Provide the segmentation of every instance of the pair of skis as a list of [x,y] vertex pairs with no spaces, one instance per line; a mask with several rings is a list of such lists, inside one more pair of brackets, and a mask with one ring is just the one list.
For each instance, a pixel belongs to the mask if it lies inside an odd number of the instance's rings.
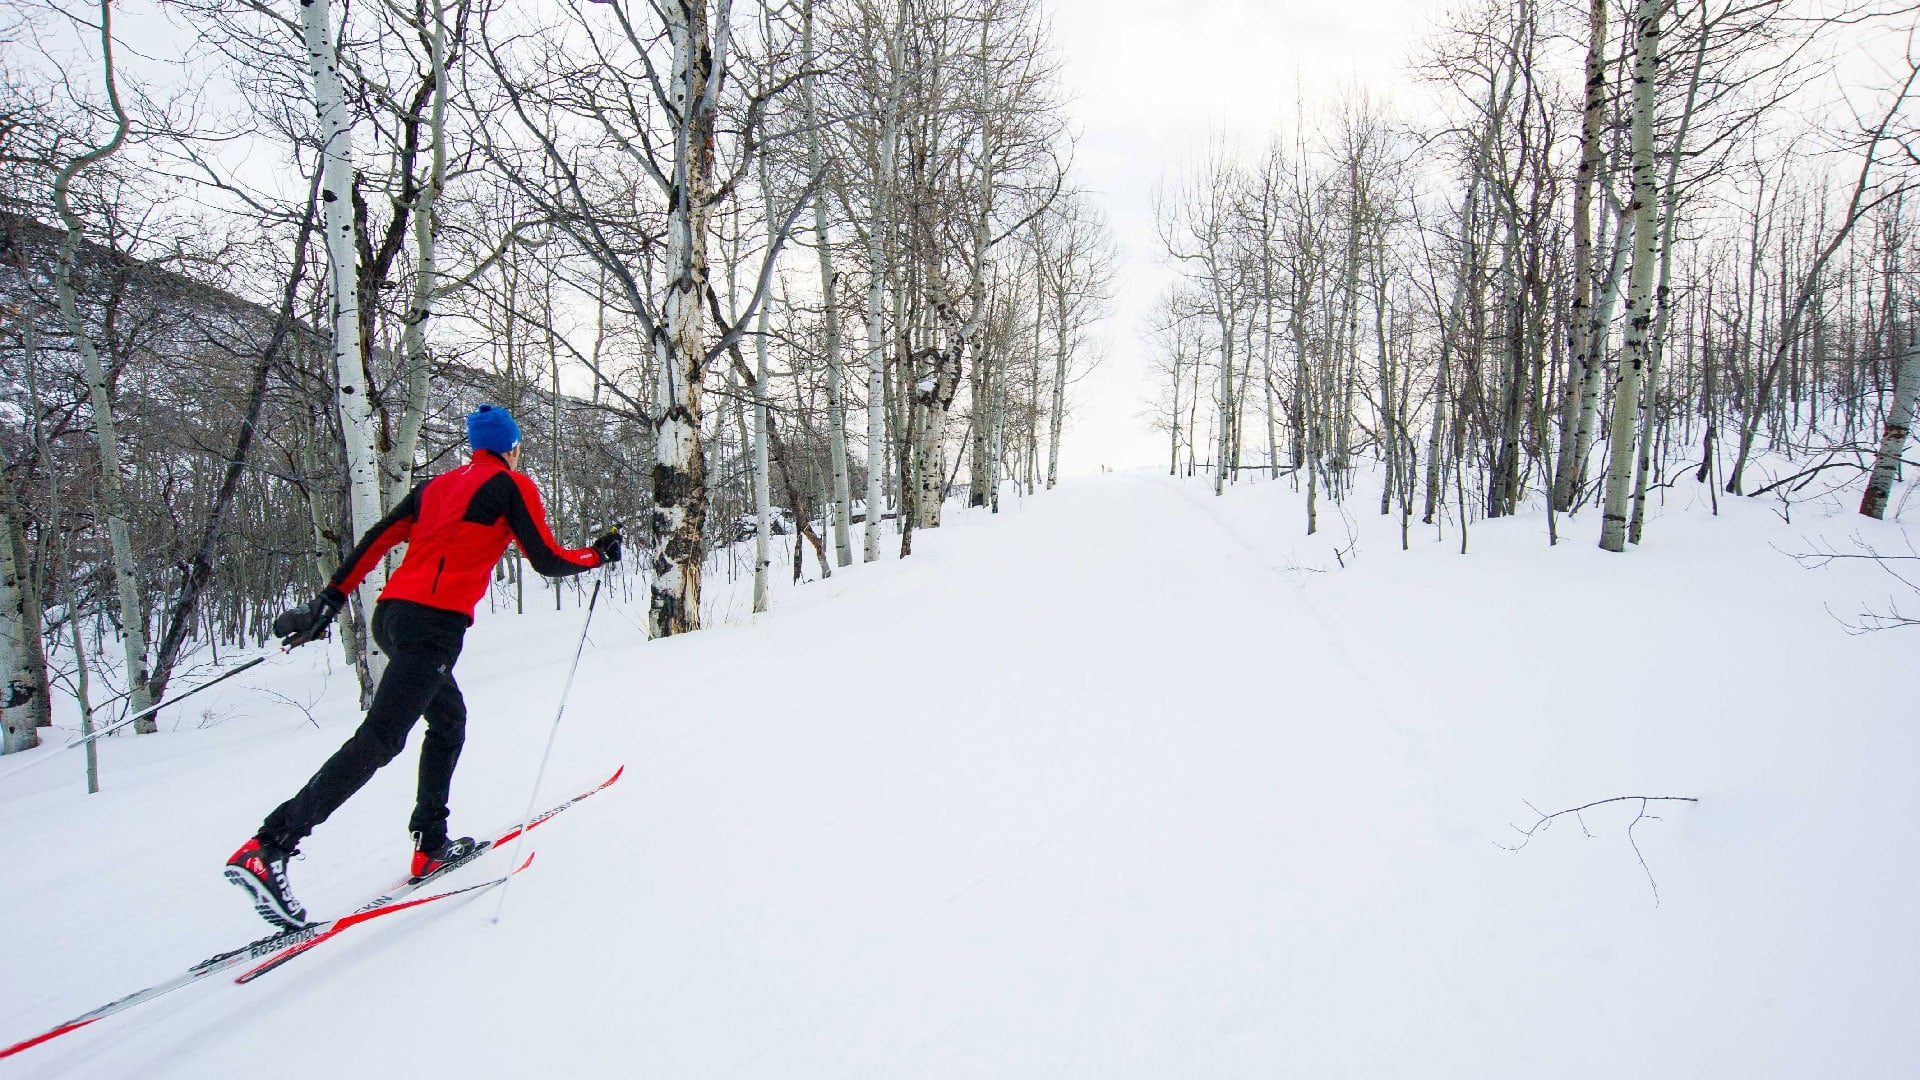
[[[275,934],[203,960],[180,975],[99,1006],[45,1032],[0,1049],[0,1058],[11,1056],[211,976],[250,964],[234,981],[244,985],[353,926],[394,913],[457,896],[477,893],[502,885],[532,864],[532,854],[506,874],[470,885],[417,897],[412,896],[431,882],[518,837],[524,826],[518,822],[462,859],[452,861],[429,875],[403,879],[346,915]],[[604,781],[526,820],[524,828],[529,830],[612,785],[624,773],[624,765]]]
[[[234,981],[241,985],[254,980],[352,926],[356,917],[363,921],[385,911],[395,910],[470,891],[478,891],[505,884],[508,878],[527,868],[532,860],[532,854],[508,874],[464,888],[413,901],[405,899],[429,883],[479,858],[488,851],[502,847],[520,836],[523,826],[516,824],[494,838],[481,841],[473,851],[438,868],[426,876],[403,879],[341,920],[318,936],[292,944],[267,960],[237,976]],[[622,765],[606,781],[528,819],[524,827],[529,831],[581,801],[613,784],[625,772]]]

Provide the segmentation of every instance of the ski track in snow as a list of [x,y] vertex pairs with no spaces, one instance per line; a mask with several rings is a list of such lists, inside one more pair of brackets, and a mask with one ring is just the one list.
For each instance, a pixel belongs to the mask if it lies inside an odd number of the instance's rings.
[[[1416,526],[1412,552],[1353,495],[1358,545],[1345,570],[1325,566],[1347,526],[1326,506],[1332,536],[1302,537],[1303,506],[1284,482],[1245,485],[1216,500],[1208,484],[1136,473],[1084,479],[916,534],[916,554],[777,593],[774,612],[665,642],[642,641],[644,594],[597,617],[542,799],[629,765],[622,782],[528,837],[539,856],[494,927],[490,892],[357,928],[246,988],[215,979],[1,1062],[4,1076],[342,1075],[772,1077],[1763,1077],[1904,1075],[1920,1057],[1912,840],[1910,631],[1849,638],[1827,614],[1888,593],[1870,566],[1807,573],[1779,553],[1809,536],[1903,538],[1903,528],[1831,517],[1784,527],[1758,504],[1730,500],[1718,519],[1676,497],[1628,557],[1592,550],[1596,513],[1567,522],[1553,550],[1536,516],[1475,525],[1468,556]],[[79,754],[0,785],[0,903],[30,920],[0,947],[0,1043],[18,1039],[266,932],[218,867],[272,805],[292,792],[357,722],[351,679],[308,649],[246,684],[317,702],[315,720],[241,687],[212,700],[212,729],[105,742],[101,796],[79,794]],[[457,671],[472,717],[453,800],[455,829],[482,830],[521,811],[582,614],[541,592],[526,616],[482,612]],[[405,856],[413,746],[313,837],[290,874],[309,910],[332,914],[388,881]],[[1637,827],[1660,904],[1626,841],[1630,805],[1559,822],[1516,855],[1500,849],[1530,813],[1624,794],[1697,795]],[[489,858],[448,879],[451,887],[504,870]],[[713,611],[743,610],[718,580]]]

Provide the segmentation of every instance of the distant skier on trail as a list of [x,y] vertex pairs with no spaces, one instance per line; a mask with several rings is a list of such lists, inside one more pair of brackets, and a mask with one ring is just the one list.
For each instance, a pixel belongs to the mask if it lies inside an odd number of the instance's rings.
[[272,625],[287,649],[321,637],[350,594],[393,546],[406,542],[406,554],[380,594],[370,621],[373,638],[390,658],[364,721],[297,794],[268,814],[259,831],[228,859],[225,875],[251,895],[258,914],[291,930],[306,924],[306,912],[289,889],[285,864],[305,838],[403,749],[409,730],[424,715],[428,724],[420,754],[417,802],[408,826],[414,842],[412,876],[418,879],[474,852],[473,838],[448,839],[450,781],[464,741],[466,707],[451,672],[474,612],[507,545],[515,541],[537,572],[553,578],[573,575],[621,559],[620,531],[613,529],[582,549],[559,547],[548,528],[540,493],[530,478],[518,472],[520,431],[507,409],[484,405],[466,418],[471,461],[420,485],[362,537],[323,589],[305,607],[283,612]]

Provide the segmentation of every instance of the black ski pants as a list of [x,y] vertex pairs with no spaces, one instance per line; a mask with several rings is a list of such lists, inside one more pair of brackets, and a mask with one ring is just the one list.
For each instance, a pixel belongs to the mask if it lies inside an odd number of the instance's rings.
[[464,740],[466,709],[451,669],[459,656],[469,619],[465,615],[403,600],[384,600],[376,604],[372,621],[372,635],[389,659],[364,722],[294,797],[269,814],[257,836],[264,843],[290,852],[402,750],[414,722],[424,715],[428,726],[420,755],[417,797],[408,832],[419,835],[422,848],[432,850],[446,841],[450,784]]

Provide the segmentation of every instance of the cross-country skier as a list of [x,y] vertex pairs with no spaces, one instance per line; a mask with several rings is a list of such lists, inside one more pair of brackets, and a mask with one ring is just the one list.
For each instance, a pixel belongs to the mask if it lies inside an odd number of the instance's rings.
[[288,649],[322,636],[351,593],[391,547],[406,542],[405,556],[379,595],[371,620],[372,637],[389,657],[364,722],[295,796],[271,812],[261,827],[227,862],[226,877],[250,893],[259,915],[290,930],[306,924],[306,912],[289,889],[285,865],[303,839],[400,752],[414,723],[424,714],[427,728],[420,755],[417,800],[409,825],[414,843],[412,876],[421,877],[474,850],[473,838],[448,839],[450,781],[464,740],[466,707],[451,673],[478,601],[485,595],[494,568],[510,541],[516,541],[536,571],[550,577],[567,577],[621,558],[618,528],[577,550],[558,546],[547,525],[540,493],[529,478],[518,471],[520,428],[506,409],[484,405],[466,418],[471,461],[415,488],[388,516],[366,532],[320,593],[307,606],[280,614],[272,628]]

